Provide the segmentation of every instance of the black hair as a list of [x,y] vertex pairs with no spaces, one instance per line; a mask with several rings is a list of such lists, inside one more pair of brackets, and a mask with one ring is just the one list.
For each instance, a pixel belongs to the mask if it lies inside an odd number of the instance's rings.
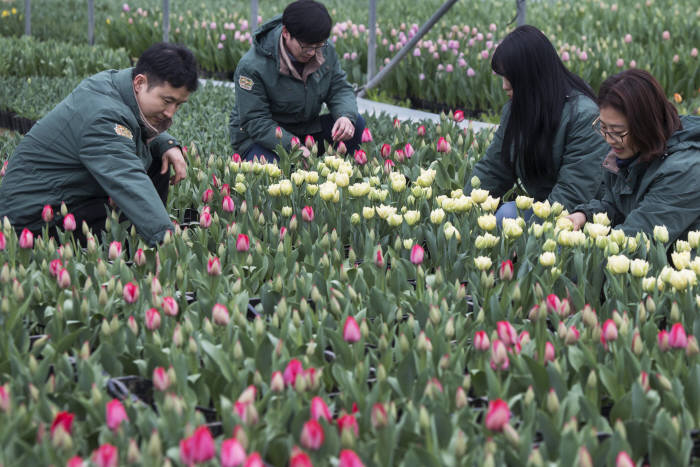
[[583,79],[571,72],[565,67],[549,39],[538,29],[528,24],[517,28],[507,35],[496,49],[492,57],[491,66],[494,72],[508,79],[513,91],[510,113],[504,134],[502,149],[502,158],[506,165],[510,165],[510,156],[514,154],[513,173],[519,165],[525,177],[532,179],[540,178],[551,171],[553,142],[561,120],[563,108],[567,97],[574,89],[595,100],[595,96],[591,88]]
[[331,18],[326,8],[323,4],[313,0],[297,0],[286,7],[283,13],[282,22],[291,36],[307,44],[315,44],[326,41],[330,35],[332,24]]
[[174,88],[186,87],[190,93],[198,89],[198,81],[197,62],[192,52],[184,46],[177,44],[165,43],[161,42],[151,45],[140,57],[132,73],[134,77],[140,73],[148,76],[148,88],[168,82]]

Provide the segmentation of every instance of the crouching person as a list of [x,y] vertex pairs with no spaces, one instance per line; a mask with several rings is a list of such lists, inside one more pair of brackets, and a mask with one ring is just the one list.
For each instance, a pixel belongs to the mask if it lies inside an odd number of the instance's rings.
[[28,229],[38,235],[47,221],[51,232],[63,227],[59,208],[63,202],[75,219],[76,236],[84,243],[81,228],[83,221],[95,232],[104,229],[110,201],[133,223],[139,234],[150,246],[158,243],[173,226],[166,210],[169,182],[174,184],[186,177],[186,164],[180,144],[167,131],[178,108],[198,86],[196,61],[191,51],[180,45],[157,43],[145,51],[134,68],[104,71],[84,80],[72,93],[36,124],[22,140],[9,160],[5,177],[0,185],[0,218],[7,216],[16,231]]

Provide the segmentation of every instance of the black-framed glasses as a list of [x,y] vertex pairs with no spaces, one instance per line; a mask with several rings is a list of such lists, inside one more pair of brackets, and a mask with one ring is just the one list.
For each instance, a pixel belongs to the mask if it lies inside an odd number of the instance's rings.
[[321,45],[313,46],[307,45],[295,38],[295,39],[299,45],[302,52],[303,53],[311,52],[311,51],[315,52],[318,50],[324,50],[328,45],[328,41],[326,41],[322,44]]
[[629,135],[629,130],[620,132],[608,131],[602,123],[599,116],[593,123],[592,125],[595,131],[605,138],[606,136],[615,142],[622,143],[625,136]]

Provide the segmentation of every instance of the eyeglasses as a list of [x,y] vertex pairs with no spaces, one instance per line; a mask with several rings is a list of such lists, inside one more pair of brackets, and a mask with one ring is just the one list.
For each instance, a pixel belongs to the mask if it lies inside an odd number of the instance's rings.
[[328,45],[328,41],[325,41],[322,45],[314,46],[305,45],[304,43],[295,38],[295,39],[299,45],[302,52],[303,53],[311,52],[311,51],[315,52],[318,50],[324,50]]
[[629,130],[625,131],[619,132],[608,131],[602,123],[599,117],[592,124],[595,131],[605,138],[607,137],[614,141],[618,143],[622,143],[625,136],[629,135]]

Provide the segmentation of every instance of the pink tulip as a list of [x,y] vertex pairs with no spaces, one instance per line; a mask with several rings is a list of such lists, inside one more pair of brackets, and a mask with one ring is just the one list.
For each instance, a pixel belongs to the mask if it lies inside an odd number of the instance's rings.
[[69,288],[71,285],[71,279],[70,274],[67,269],[63,268],[58,272],[57,277],[57,283],[60,288],[65,289]]
[[233,154],[232,155],[232,161],[235,163],[241,163],[242,161],[242,159],[240,155],[241,154],[235,153]]
[[244,234],[239,234],[237,238],[236,245],[236,247],[237,251],[241,252],[245,252],[249,250],[249,239],[248,235]]
[[566,337],[565,341],[567,345],[571,345],[577,342],[580,338],[580,332],[576,327],[572,325],[567,331]]
[[421,137],[425,136],[426,130],[425,126],[424,125],[420,125],[417,129],[416,134]]
[[413,147],[410,143],[406,143],[403,150],[406,157],[406,158],[410,159],[415,152],[414,148]]
[[222,268],[220,260],[218,257],[215,256],[208,259],[207,268],[207,273],[211,276],[219,276],[222,272]]
[[106,408],[106,423],[109,428],[113,431],[118,429],[122,421],[128,420],[128,417],[124,407],[118,399],[114,399],[107,403]]
[[549,294],[546,299],[547,308],[549,312],[554,312],[560,314],[562,307],[562,302],[559,297],[554,294]]
[[617,327],[615,323],[612,319],[607,319],[604,323],[602,327],[601,338],[600,336],[601,341],[604,345],[607,349],[607,343],[616,340],[618,336],[618,332]]
[[214,440],[207,426],[199,426],[190,437],[180,441],[180,455],[182,462],[189,466],[197,463],[205,462],[215,457],[216,451]]
[[367,163],[367,157],[365,151],[361,149],[357,149],[354,154],[354,158],[357,164],[359,165],[363,165]]
[[372,135],[370,129],[366,126],[362,133],[361,142],[365,143],[373,141]]
[[692,58],[697,58],[698,56],[698,48],[694,47],[693,49],[692,47],[690,54]]
[[418,244],[414,244],[411,251],[410,256],[410,260],[414,265],[418,265],[422,263],[424,259],[424,249]]
[[118,464],[118,451],[116,447],[107,443],[100,446],[97,450],[93,452],[92,461],[99,467],[116,467]]
[[240,442],[235,438],[225,439],[222,443],[220,452],[221,456],[221,467],[236,467],[244,463],[246,458],[246,453]]
[[5,412],[9,412],[11,406],[10,391],[10,387],[8,383],[0,386],[0,411]]
[[202,197],[202,202],[205,203],[209,203],[213,198],[214,193],[212,189],[208,188],[203,192]]
[[384,171],[387,175],[388,174],[392,171],[392,169],[395,165],[393,161],[390,159],[386,159],[384,162]]
[[570,55],[568,51],[564,51],[561,56],[562,61],[564,62],[568,62],[570,59]]
[[[21,233],[19,241],[19,246],[24,249],[32,249],[34,242],[34,237],[32,232],[25,228],[24,228]],[[3,244],[4,242],[4,236],[3,238]]]
[[52,221],[54,216],[54,212],[52,206],[48,204],[44,206],[42,210],[41,217],[44,222],[48,223]]
[[284,226],[283,225],[280,229],[279,235],[280,237],[280,241],[283,241],[288,229]]
[[231,197],[227,195],[226,197],[225,195],[222,201],[222,208],[224,212],[230,212],[228,213],[234,212],[235,206],[233,201]]
[[349,431],[353,433],[355,437],[359,437],[359,428],[355,416],[351,414],[345,414],[338,418],[337,422],[339,430],[341,434],[345,431]]
[[442,153],[446,153],[450,151],[451,150],[451,146],[449,142],[443,137],[438,138],[437,147],[437,152]]
[[464,114],[465,113],[461,110],[456,110],[453,115],[453,117],[454,121],[458,123],[463,121],[465,117]]
[[151,331],[157,330],[161,324],[161,319],[159,311],[155,308],[149,308],[145,313],[146,328]]
[[380,152],[383,158],[388,158],[391,154],[391,147],[388,143],[384,143],[381,147]]
[[199,225],[203,228],[208,228],[211,226],[212,220],[213,220],[211,215],[209,206],[205,206],[200,214]]
[[230,318],[229,317],[229,313],[225,305],[218,303],[213,306],[212,312],[212,320],[215,324],[223,326],[228,326]]
[[497,399],[489,402],[489,407],[485,419],[485,425],[488,430],[495,431],[502,431],[504,427],[509,421],[511,414],[507,403],[501,399]]
[[406,158],[403,149],[397,149],[394,154],[394,158],[395,158],[397,162],[403,162]]
[[132,282],[129,282],[123,286],[123,297],[126,302],[131,304],[136,302],[139,297],[139,289],[138,285]]
[[499,338],[507,347],[511,347],[518,341],[518,337],[516,332],[513,326],[507,321],[498,321],[497,324],[497,333]]
[[0,251],[5,250],[6,246],[6,239],[3,233],[1,231],[0,234]]
[[310,457],[304,452],[300,449],[293,447],[289,463],[289,467],[313,467]]
[[668,30],[664,30],[662,34],[662,39],[668,41],[666,40],[670,40],[670,32]]
[[253,453],[249,455],[245,462],[244,467],[265,467],[265,464],[264,464],[260,455],[258,452],[253,452]]
[[671,348],[669,342],[669,335],[668,331],[664,330],[661,330],[657,335],[657,342],[658,346],[661,351],[667,351]]
[[473,340],[475,348],[480,351],[488,351],[491,345],[488,335],[485,331],[481,330],[476,332]]
[[671,331],[669,335],[668,343],[671,348],[678,348],[685,349],[688,344],[688,339],[685,331],[681,323],[675,323],[672,327]]
[[108,258],[111,260],[115,260],[121,256],[122,250],[122,246],[121,242],[117,241],[114,241],[110,243],[110,244],[108,252]]
[[467,70],[467,76],[470,77],[474,77],[476,74],[475,70],[473,68],[469,67]]
[[291,147],[294,148],[300,146],[300,141],[298,137],[294,136],[293,136],[290,141]]
[[76,222],[75,218],[73,214],[69,213],[64,217],[63,222],[63,227],[65,231],[74,231],[76,228]]
[[170,384],[170,380],[167,371],[162,367],[156,367],[153,372],[153,384],[156,389],[162,392],[166,391]]
[[343,339],[347,342],[352,344],[359,341],[362,337],[360,329],[354,317],[349,315],[346,319],[343,329]]
[[314,218],[314,211],[312,207],[307,205],[302,210],[301,216],[304,221],[308,222],[312,222]]
[[323,445],[324,439],[324,432],[322,426],[318,421],[311,419],[304,424],[301,432],[300,441],[305,448],[311,450],[318,450]]
[[146,257],[144,252],[142,248],[139,248],[135,253],[133,258],[133,262],[138,266],[143,266],[146,262]]
[[579,55],[579,59],[582,61],[587,61],[588,57],[586,52],[584,51],[582,51]]
[[616,65],[619,69],[620,68],[624,67],[624,59],[620,58],[619,57],[616,61]]
[[164,314],[171,316],[177,316],[179,309],[177,302],[172,296],[167,296],[162,298],[162,306]]
[[58,413],[55,417],[50,428],[50,433],[53,438],[56,429],[61,428],[65,433],[70,434],[72,433],[72,425],[74,418],[74,414],[66,411],[63,411]]
[[312,149],[313,145],[314,147],[316,143],[314,137],[311,135],[307,135],[305,139],[305,145],[308,149]]
[[624,42],[627,43],[631,43],[632,41],[632,35],[628,33],[624,37]]
[[67,461],[66,467],[84,467],[84,460],[80,457],[76,455],[71,458]]
[[495,370],[507,370],[509,367],[509,359],[506,347],[504,343],[500,340],[497,339],[492,342],[491,348],[490,363],[491,368]]
[[625,451],[620,451],[622,452],[619,452],[616,458],[616,462],[615,466],[618,467],[635,467],[636,465],[634,461],[631,458]]
[[499,279],[504,280],[510,281],[513,277],[514,267],[512,262],[509,258],[509,260],[503,261],[500,266],[499,271]]
[[292,359],[287,365],[283,373],[284,381],[286,385],[294,385],[296,381],[297,376],[303,373],[303,366],[301,362],[297,359]]
[[395,129],[399,129],[401,125],[401,123],[400,119],[396,118],[394,118],[393,122],[393,126]]
[[324,400],[320,396],[316,396],[312,399],[310,408],[311,416],[312,420],[318,420],[322,418],[329,422],[333,419],[330,411]]
[[555,358],[555,351],[554,347],[552,343],[548,341],[545,345],[544,357],[544,361],[547,362],[553,362]]
[[378,247],[375,254],[375,265],[380,268],[384,268],[385,264],[382,252],[381,247]]
[[275,130],[275,137],[278,139],[282,139],[283,137],[283,131],[281,127],[277,126]]
[[284,379],[280,371],[276,371],[271,374],[270,390],[274,392],[281,392],[284,388]]
[[349,449],[345,449],[340,452],[339,461],[338,467],[364,467],[363,462],[355,452]]
[[388,417],[385,405],[377,402],[372,406],[371,415],[370,417],[372,426],[376,429],[385,427],[388,423]]
[[50,262],[49,266],[49,270],[50,274],[54,277],[57,277],[59,272],[63,269],[63,265],[61,260],[59,259],[55,259]]

